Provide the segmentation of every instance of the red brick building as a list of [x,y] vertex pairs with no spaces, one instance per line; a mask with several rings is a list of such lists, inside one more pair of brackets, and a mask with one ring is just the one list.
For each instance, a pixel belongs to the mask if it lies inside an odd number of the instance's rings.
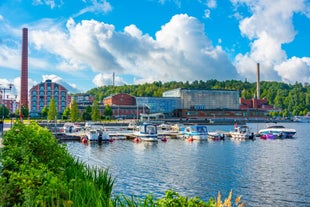
[[111,105],[109,106],[117,105],[121,105],[125,106],[132,105],[136,105],[136,98],[128,94],[120,93],[122,94],[118,94],[107,97],[103,100],[104,105]]
[[69,97],[67,89],[61,85],[50,80],[45,80],[47,81],[38,84],[34,86],[30,89],[30,106],[29,110],[31,116],[38,116],[44,107],[45,106],[49,107],[50,101],[53,97],[54,98],[56,107],[59,113],[63,112],[65,108],[69,105]]
[[268,104],[268,100],[266,98],[260,99],[255,98],[251,99],[248,99],[240,98],[240,109],[245,109],[243,110],[250,109],[257,109],[266,110],[270,110],[274,109],[274,107]]

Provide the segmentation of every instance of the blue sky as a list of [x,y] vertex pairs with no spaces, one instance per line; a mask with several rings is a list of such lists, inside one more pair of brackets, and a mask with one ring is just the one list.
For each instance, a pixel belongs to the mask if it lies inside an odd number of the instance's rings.
[[19,94],[20,77],[22,28],[27,26],[29,34],[29,88],[47,79],[63,84],[71,93],[82,92],[100,86],[111,85],[114,72],[116,85],[148,83],[155,81],[187,81],[216,79],[221,80],[247,80],[254,83],[256,79],[256,62],[260,63],[261,80],[274,81],[310,83],[310,0],[185,0],[134,0],[130,1],[108,0],[1,0],[0,5],[0,83],[2,87],[9,83],[15,83],[15,93]]

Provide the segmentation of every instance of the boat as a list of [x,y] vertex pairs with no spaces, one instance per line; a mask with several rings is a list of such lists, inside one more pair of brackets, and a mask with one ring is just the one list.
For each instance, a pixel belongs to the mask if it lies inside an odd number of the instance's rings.
[[255,139],[255,137],[253,132],[251,132],[250,128],[246,125],[240,125],[242,126],[237,126],[235,127],[233,132],[230,132],[230,135],[231,139],[236,140],[251,140]]
[[158,141],[157,125],[150,123],[144,123],[139,126],[139,130],[134,132],[135,140],[136,142],[141,140],[142,141],[147,141],[154,142]]
[[224,135],[226,134],[220,131],[215,131],[213,132],[208,132],[208,140],[225,140],[226,135]]
[[203,125],[192,125],[185,127],[185,128],[183,132],[183,137],[189,141],[198,140],[207,140],[208,138],[208,133],[207,126]]
[[307,115],[301,116],[295,116],[293,120],[293,121],[297,122],[306,123],[310,123],[310,113],[305,114]]
[[291,128],[287,128],[282,125],[271,125],[267,127],[258,131],[259,136],[264,139],[285,138],[291,138],[296,134],[296,130]]
[[85,135],[82,139],[82,142],[110,142],[114,140],[112,139],[111,139],[108,133],[103,130],[99,129],[90,128],[90,129],[85,131]]

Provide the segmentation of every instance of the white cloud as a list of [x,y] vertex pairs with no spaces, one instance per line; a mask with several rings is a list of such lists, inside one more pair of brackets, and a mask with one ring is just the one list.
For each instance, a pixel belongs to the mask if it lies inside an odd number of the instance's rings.
[[293,84],[297,81],[297,82],[302,83],[306,83],[304,82],[310,83],[310,58],[304,57],[305,58],[292,57],[286,61],[276,66],[275,69],[279,74],[282,78],[283,81]]
[[77,93],[82,91],[76,87],[78,86],[75,84],[71,84],[65,81],[60,77],[54,74],[49,74],[51,75],[43,75],[42,77],[42,81],[45,82],[47,80],[51,80],[51,81],[59,84],[66,88],[69,91],[67,92],[73,93]]
[[32,4],[35,5],[44,5],[44,4],[48,6],[52,9],[53,9],[57,6],[61,6],[63,4],[63,0],[61,0],[58,2],[54,0],[33,0]]
[[[91,0],[91,6],[88,6],[81,10],[76,14],[73,16],[75,17],[79,16],[85,13],[91,12],[92,13],[97,13],[101,14],[102,13],[104,14],[109,12],[112,11],[112,7],[110,3],[105,0],[98,0],[100,1],[95,0]],[[83,2],[88,3],[87,1],[83,1]]]
[[208,8],[209,8],[213,9],[217,7],[217,4],[216,0],[208,0],[207,3]]
[[204,12],[204,17],[208,19],[209,17],[210,19],[211,11],[209,9],[205,9]]
[[[73,70],[82,70],[89,67],[95,72],[106,74],[114,72],[121,75],[129,74],[137,77],[138,82],[145,82],[161,80],[166,81],[176,80],[180,81],[202,79],[233,79],[238,77],[235,69],[225,53],[220,46],[213,46],[211,41],[205,36],[203,24],[195,18],[181,13],[181,15],[176,15],[156,33],[156,39],[154,39],[147,34],[143,34],[135,25],[130,25],[124,28],[123,32],[116,31],[113,25],[107,24],[93,20],[85,20],[77,23],[72,19],[68,20],[67,25],[67,31],[55,28],[50,31],[35,30],[31,32],[31,40],[38,50],[52,53],[57,55],[61,60],[56,68],[60,67]],[[94,78],[97,85],[101,82]]]
[[283,50],[282,45],[293,41],[296,34],[293,23],[293,15],[296,13],[301,13],[306,11],[305,1],[301,0],[276,0],[272,1],[260,0],[253,1],[245,0],[230,0],[237,7],[241,5],[246,5],[252,13],[251,17],[241,18],[239,27],[243,36],[251,40],[251,51],[245,54],[237,54],[235,64],[239,73],[253,81],[255,78],[256,68],[254,63],[260,62],[262,66],[261,74],[262,80],[287,80],[283,71],[281,73],[275,69],[279,65],[280,65],[287,60],[286,52]]
[[[109,74],[98,74],[94,77],[93,82],[97,87],[103,86],[112,85],[113,85],[113,75]],[[115,76],[114,80],[114,84],[115,86],[119,86],[127,84],[120,76]]]

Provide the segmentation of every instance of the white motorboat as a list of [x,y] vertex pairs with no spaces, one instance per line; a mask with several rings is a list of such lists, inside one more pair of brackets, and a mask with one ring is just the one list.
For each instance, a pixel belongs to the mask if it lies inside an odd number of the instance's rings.
[[134,136],[136,137],[136,140],[138,140],[154,142],[158,141],[157,125],[149,123],[144,123],[139,126],[139,130],[134,132]]
[[303,116],[295,116],[293,120],[296,122],[306,123],[310,123],[310,113],[307,114]]
[[291,138],[296,134],[296,130],[291,128],[287,128],[282,125],[271,125],[267,127],[258,131],[258,135],[259,134],[261,138]]
[[109,135],[108,133],[103,130],[97,129],[88,129],[90,130],[86,130],[85,135],[85,137],[86,141],[91,142],[107,142],[107,141],[111,142],[112,140]]
[[238,140],[251,140],[255,139],[254,133],[252,132],[251,131],[249,127],[245,125],[241,125],[243,126],[235,127],[233,132],[230,132],[231,139]]
[[208,140],[225,140],[226,135],[224,134],[226,133],[218,131],[214,131],[212,132],[208,132]]
[[185,127],[184,131],[183,132],[183,137],[189,141],[198,140],[207,140],[208,138],[208,133],[207,126],[203,125],[191,125],[193,126],[189,126]]

